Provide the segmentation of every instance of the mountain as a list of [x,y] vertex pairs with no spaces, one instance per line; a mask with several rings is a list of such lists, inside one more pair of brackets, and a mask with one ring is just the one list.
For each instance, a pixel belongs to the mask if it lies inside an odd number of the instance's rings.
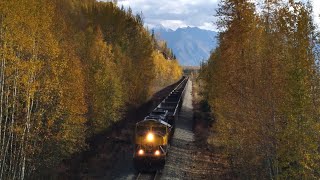
[[210,51],[217,46],[217,37],[218,33],[213,31],[205,30],[195,27],[178,28],[174,31],[166,28],[161,25],[158,25],[153,28],[156,36],[162,40],[165,40],[167,43],[169,48],[171,48],[178,59],[181,65],[186,66],[199,66],[202,61],[208,59],[210,55]]

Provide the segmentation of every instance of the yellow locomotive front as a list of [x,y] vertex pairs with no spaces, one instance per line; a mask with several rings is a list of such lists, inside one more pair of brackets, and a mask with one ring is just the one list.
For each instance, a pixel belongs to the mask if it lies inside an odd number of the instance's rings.
[[169,133],[171,129],[171,126],[165,122],[157,119],[146,119],[136,124],[135,135],[134,161],[134,164],[137,169],[146,169],[163,167],[166,157],[168,145]]

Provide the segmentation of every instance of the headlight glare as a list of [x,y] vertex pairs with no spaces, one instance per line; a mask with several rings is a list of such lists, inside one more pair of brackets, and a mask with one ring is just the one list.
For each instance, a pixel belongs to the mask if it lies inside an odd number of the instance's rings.
[[154,154],[157,156],[161,155],[160,154],[160,151],[158,150],[156,150]]
[[144,150],[142,149],[141,148],[138,152],[139,155],[143,155],[144,154]]
[[154,139],[154,134],[151,132],[148,133],[146,138],[148,142],[152,142]]

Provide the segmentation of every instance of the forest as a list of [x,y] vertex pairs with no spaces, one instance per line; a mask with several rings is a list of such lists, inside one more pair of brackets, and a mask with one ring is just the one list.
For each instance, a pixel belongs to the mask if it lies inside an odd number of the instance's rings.
[[166,43],[158,41],[143,25],[143,18],[141,14],[134,15],[131,9],[118,8],[114,2],[97,2],[93,0],[0,0],[0,179],[29,179],[54,167],[63,160],[78,152],[84,151],[88,146],[86,139],[104,131],[115,122],[120,120],[129,109],[137,107],[148,100],[154,92],[178,80],[182,74],[182,70],[170,49],[167,48]]
[[203,94],[211,108],[211,112],[215,122],[212,130],[216,133],[207,140],[211,144],[224,147],[233,169],[238,177],[245,179],[320,179],[320,76],[318,34],[313,17],[312,7],[309,1],[305,3],[291,0],[266,0],[259,4],[246,0],[222,0],[216,13],[218,20],[217,24],[220,30],[219,37],[219,46],[212,52],[209,60],[201,66],[200,78],[203,88]]

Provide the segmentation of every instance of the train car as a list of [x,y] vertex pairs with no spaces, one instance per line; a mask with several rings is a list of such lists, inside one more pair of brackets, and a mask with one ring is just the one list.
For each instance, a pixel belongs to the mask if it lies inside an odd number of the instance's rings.
[[178,113],[181,107],[186,85],[188,80],[185,76],[177,86],[152,112],[141,121],[136,124],[135,130],[134,151],[133,157],[134,163],[135,168],[139,171],[148,170],[156,170],[161,168],[164,166],[167,155],[171,137],[173,136],[175,123],[178,117]]

